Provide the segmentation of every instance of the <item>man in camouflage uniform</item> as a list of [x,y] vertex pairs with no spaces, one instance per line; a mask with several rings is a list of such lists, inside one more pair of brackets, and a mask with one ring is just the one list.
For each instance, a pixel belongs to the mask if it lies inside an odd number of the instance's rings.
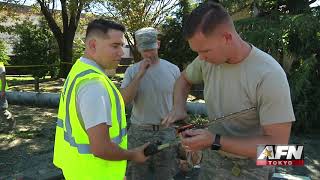
[[[173,102],[172,101],[174,84],[180,73],[179,68],[175,65],[158,57],[158,50],[160,42],[157,39],[157,31],[153,28],[148,27],[139,30],[135,33],[136,45],[143,58],[140,62],[134,64],[127,69],[121,86],[121,93],[126,104],[132,103],[131,124],[128,134],[128,145],[129,149],[136,147],[145,143],[158,141],[165,142],[171,141],[175,139],[175,130],[172,126],[167,128],[159,125],[164,116],[171,110]],[[129,163],[127,177],[128,180],[155,179],[167,180],[172,179],[175,174],[176,166],[176,152],[175,148],[168,148],[151,157],[143,164],[139,164],[132,162]]]
[[6,80],[6,74],[5,67],[3,63],[4,62],[0,62],[0,87],[1,91],[0,102],[0,122],[4,122],[4,127],[0,127],[1,130],[6,133],[10,131],[14,130],[16,122],[15,121],[10,111],[8,111],[8,103],[6,97],[6,90],[8,86],[7,87]]
[[204,154],[199,179],[269,179],[273,168],[256,166],[255,161],[257,157],[257,144],[288,144],[292,122],[295,121],[290,95],[290,90],[286,75],[282,68],[276,60],[266,53],[244,41],[236,31],[232,20],[226,9],[219,4],[210,2],[202,4],[191,12],[184,26],[184,34],[192,50],[198,53],[198,57],[182,72],[175,85],[173,110],[164,118],[163,123],[169,125],[178,120],[186,117],[185,103],[187,95],[192,84],[204,83],[204,97],[208,112],[209,120],[213,121],[217,118],[246,109],[256,109],[240,117],[218,121],[206,129],[189,130],[184,132],[182,143],[187,151],[196,151],[204,149]]

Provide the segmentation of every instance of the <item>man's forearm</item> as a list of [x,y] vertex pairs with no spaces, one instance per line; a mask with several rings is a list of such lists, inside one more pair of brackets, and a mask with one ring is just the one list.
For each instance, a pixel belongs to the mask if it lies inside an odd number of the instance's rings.
[[280,138],[275,136],[265,135],[261,136],[253,137],[233,137],[221,136],[221,150],[231,153],[251,158],[256,158],[256,155],[257,145],[262,144],[288,144],[288,139],[284,138]]
[[109,135],[109,129],[111,126],[102,123],[87,129],[87,132],[89,137],[90,145],[90,149],[93,155],[100,158],[107,160],[115,161],[120,160],[130,160],[134,157],[135,153],[132,150],[128,151],[122,148],[113,142],[112,141],[108,135]]
[[133,100],[137,93],[142,75],[141,75],[138,73],[133,79],[127,87],[125,88],[120,89],[121,94],[124,100],[125,104],[128,104]]
[[127,160],[132,160],[133,156],[133,152],[129,150],[125,150],[120,147],[116,144],[112,142],[111,142],[104,146],[104,147],[101,152],[95,152],[94,155],[98,157],[103,159],[112,161]]
[[255,158],[256,158],[256,151],[257,145],[262,144],[288,144],[290,136],[292,122],[287,122],[286,123],[282,123],[269,125],[266,125],[262,127],[264,133],[262,135],[254,137],[233,137],[221,136],[221,146],[222,150],[228,152],[248,157]]
[[248,137],[232,137],[222,136],[221,139],[221,150],[227,152],[234,154],[251,158],[256,158],[256,155],[257,145],[262,144],[280,144],[273,137],[269,136]]

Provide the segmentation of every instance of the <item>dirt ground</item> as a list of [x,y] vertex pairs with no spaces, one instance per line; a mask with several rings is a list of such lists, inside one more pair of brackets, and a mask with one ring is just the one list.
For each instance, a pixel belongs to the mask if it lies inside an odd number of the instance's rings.
[[9,107],[17,122],[16,131],[15,133],[7,134],[0,133],[0,179],[47,179],[59,175],[59,171],[55,168],[52,163],[53,147],[55,128],[57,113],[57,109],[51,109],[31,107],[13,105]]
[[[52,161],[54,137],[57,114],[57,109],[39,108],[26,106],[10,105],[9,109],[14,116],[17,122],[16,132],[11,134],[0,133],[0,180],[13,179],[22,179],[26,180],[31,179],[54,179],[58,180],[62,179],[60,171],[53,166]],[[300,144],[304,145],[305,151],[305,166],[301,167],[289,167],[277,168],[277,172],[286,172],[290,174],[309,176],[312,179],[320,179],[320,133],[316,134],[299,136],[292,136],[291,141],[292,144]],[[57,92],[61,86],[62,82],[48,82],[47,85],[51,88],[50,92]],[[26,87],[32,87],[33,85],[17,87],[24,91]],[[176,179],[195,179],[181,176]],[[40,85],[40,88],[45,86]],[[0,124],[1,127],[4,124]]]
[[[47,81],[39,83],[39,91],[42,92],[55,92],[53,93],[59,92],[61,91],[64,81],[64,79],[57,79],[59,80],[51,81]],[[35,87],[35,85],[31,82],[29,82],[26,84],[15,83],[14,85],[10,85],[9,88],[9,90],[14,91],[34,91]]]

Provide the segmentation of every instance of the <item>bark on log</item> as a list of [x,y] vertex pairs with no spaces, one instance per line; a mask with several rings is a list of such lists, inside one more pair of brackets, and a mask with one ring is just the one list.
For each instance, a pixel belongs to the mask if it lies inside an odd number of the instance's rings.
[[207,109],[205,105],[205,103],[195,102],[187,102],[187,112],[191,114],[196,114],[208,116]]
[[57,108],[59,104],[59,100],[60,94],[58,93],[47,93],[39,92],[41,93],[35,92],[25,92],[11,91],[7,91],[6,94],[7,99],[9,104],[22,105],[34,106],[39,107],[44,107]]

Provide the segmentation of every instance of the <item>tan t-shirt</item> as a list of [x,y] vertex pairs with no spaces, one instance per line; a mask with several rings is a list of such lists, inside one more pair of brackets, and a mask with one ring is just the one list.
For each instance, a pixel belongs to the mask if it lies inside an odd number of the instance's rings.
[[233,113],[241,111],[248,108],[257,107],[257,113],[244,119],[233,120],[226,122],[217,123],[212,127],[214,132],[224,135],[247,136],[261,134],[261,125],[264,125],[294,121],[295,119],[290,94],[289,85],[285,73],[276,60],[266,53],[253,46],[247,58],[238,64],[223,64],[217,65],[200,60],[198,56],[186,69],[187,77],[193,84],[204,83],[204,97],[210,120]]
[[[145,124],[149,124],[156,125],[160,124],[161,120],[169,113],[172,108],[173,102],[173,90],[176,79],[180,76],[180,72],[179,68],[175,65],[165,60],[161,59],[160,58],[160,62],[148,68],[146,72],[140,82],[136,97],[133,100],[132,104],[133,106],[131,116],[131,122],[138,125]],[[127,87],[131,82],[134,77],[139,71],[141,61],[134,64],[127,69],[125,73],[121,88]]]

